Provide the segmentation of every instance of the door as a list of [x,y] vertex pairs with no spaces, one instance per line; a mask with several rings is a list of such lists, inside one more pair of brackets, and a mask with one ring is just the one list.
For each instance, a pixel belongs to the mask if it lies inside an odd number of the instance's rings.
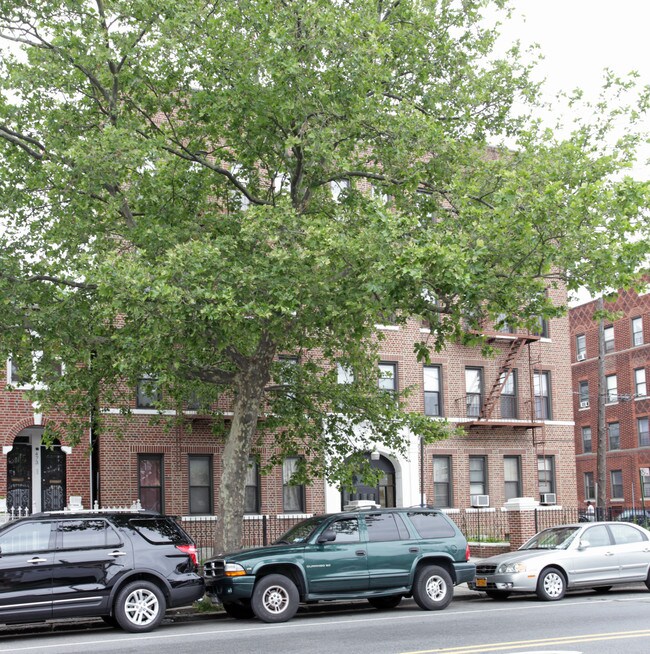
[[581,535],[580,543],[588,543],[587,548],[574,550],[574,556],[571,562],[571,574],[572,582],[577,585],[602,585],[619,581],[619,560],[610,537],[610,533],[606,525],[599,524],[588,528]]
[[647,538],[646,534],[632,525],[622,523],[620,524],[611,524],[610,529],[615,542],[615,550],[619,561],[621,581],[643,581],[647,580],[650,557],[650,542]]
[[342,594],[348,591],[352,592],[367,590],[368,586],[367,544],[361,540],[359,521],[357,517],[336,519],[325,530],[332,530],[336,537],[334,541],[320,544],[308,545],[305,549],[305,568],[309,593],[325,594],[330,593]]
[[66,456],[59,444],[51,448],[41,447],[41,511],[56,511],[63,510],[66,505]]
[[420,556],[419,542],[415,539],[411,540],[408,530],[399,514],[388,513],[369,513],[364,515],[368,541],[367,547],[368,551],[369,589],[401,588],[409,586],[410,580],[410,574],[416,558]]
[[131,543],[127,541],[103,518],[79,520],[60,520],[56,527],[56,546],[53,575],[53,617],[63,617],[67,615],[76,615],[97,614],[97,608],[107,606],[110,590],[116,576],[133,567],[133,553]]
[[0,622],[42,620],[52,618],[52,570],[54,553],[51,523],[44,521],[21,521],[4,528],[0,533]]
[[13,446],[7,457],[7,509],[17,512],[26,510],[31,512],[32,504],[32,448],[28,438],[18,436],[14,441]]
[[380,470],[382,474],[377,485],[373,486],[365,485],[356,475],[353,480],[354,487],[351,492],[346,490],[342,494],[342,509],[351,502],[359,500],[366,500],[374,502],[384,508],[396,507],[395,467],[386,457],[380,456],[378,460],[373,459],[369,453],[366,456],[370,463],[371,468]]

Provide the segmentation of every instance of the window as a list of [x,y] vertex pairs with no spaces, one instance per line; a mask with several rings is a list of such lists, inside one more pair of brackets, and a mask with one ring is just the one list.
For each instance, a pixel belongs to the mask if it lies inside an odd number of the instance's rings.
[[366,527],[368,534],[368,539],[370,542],[391,541],[403,540],[409,538],[409,533],[402,519],[398,514],[387,513],[385,514],[369,514],[365,516]]
[[300,457],[289,457],[284,460],[283,465],[283,510],[287,513],[303,513],[305,509],[304,494],[304,485],[292,483],[294,476],[297,471],[301,461]]
[[505,497],[506,501],[513,498],[522,496],[521,479],[521,462],[519,456],[504,456],[504,469]]
[[650,475],[647,474],[649,468],[645,467],[646,468],[640,468],[639,473],[641,481],[641,489],[643,498],[650,498]]
[[614,333],[614,326],[609,326],[604,329],[604,348],[606,353],[613,352],[615,348]]
[[584,360],[586,357],[586,334],[581,334],[576,336],[576,356],[578,361]]
[[550,388],[550,373],[546,371],[544,372],[534,372],[534,379],[535,411],[535,418],[543,420],[550,419],[551,415]]
[[509,372],[502,372],[500,378],[502,385],[502,389],[500,401],[501,414],[501,418],[516,419],[518,414],[517,407],[517,394],[516,371],[512,370]]
[[442,415],[441,396],[441,370],[440,366],[424,366],[423,371],[424,401],[425,415],[438,416]]
[[160,402],[162,398],[162,395],[157,385],[155,377],[149,375],[145,375],[140,378],[137,385],[136,404],[136,408],[154,408],[156,404]]
[[592,431],[590,426],[582,426],[582,434],[583,452],[588,453],[592,452]]
[[645,368],[634,369],[635,387],[635,397],[647,397],[646,373]]
[[640,447],[650,446],[650,430],[649,419],[646,415],[646,417],[637,418],[637,422],[638,442]]
[[408,513],[409,517],[420,537],[425,539],[434,538],[440,538],[453,537],[455,534],[453,527],[440,513]]
[[585,472],[584,475],[585,500],[594,500],[595,498],[594,472]]
[[547,319],[540,317],[537,320],[537,325],[533,332],[534,334],[544,338],[549,338],[549,324]]
[[616,374],[606,376],[606,403],[614,403],[618,401],[617,378]]
[[189,510],[190,514],[209,514],[213,513],[212,506],[213,491],[212,484],[212,456],[208,455],[190,455],[188,460],[189,466]]
[[[48,522],[30,522],[22,523],[11,529],[4,531],[0,537],[0,546],[3,556],[9,554],[45,552],[50,548],[50,540],[52,523]],[[26,573],[16,570],[14,574],[14,580]]]
[[623,481],[622,470],[612,470],[610,473],[610,482],[611,498],[624,498],[623,489]]
[[335,543],[355,542],[359,542],[360,538],[358,520],[357,518],[345,518],[331,523],[328,529],[336,533]]
[[579,406],[581,409],[588,408],[590,403],[589,398],[589,386],[588,381],[580,381],[578,390],[579,396]]
[[162,512],[163,504],[163,458],[161,454],[147,455],[140,454],[138,458],[138,476],[139,497],[143,508],[147,510],[158,512]]
[[330,182],[330,186],[333,200],[338,203],[341,199],[341,196],[345,197],[345,195],[350,188],[350,181],[347,179],[342,179],[340,180],[335,180]]
[[486,458],[483,456],[469,456],[469,463],[470,487],[470,495],[487,494]]
[[435,506],[448,508],[453,506],[451,468],[451,456],[433,456],[433,472],[434,504]]
[[350,368],[337,363],[337,384],[350,384],[354,382],[354,371]]
[[632,342],[633,346],[639,346],[644,343],[643,326],[643,321],[642,317],[637,317],[632,319],[631,323],[632,327]]
[[379,388],[394,393],[397,389],[397,364],[392,363],[383,362],[379,364],[379,370],[380,374],[379,379]]
[[480,415],[482,400],[482,391],[483,387],[482,378],[482,369],[478,368],[465,368],[465,375],[466,397],[466,413],[467,417],[477,417]]
[[555,469],[554,456],[538,456],[537,466],[538,470],[538,481],[540,494],[551,493],[555,493]]
[[245,506],[244,511],[248,514],[260,514],[259,475],[259,469],[257,461],[253,458],[249,458],[245,487]]
[[511,325],[508,324],[507,320],[507,316],[504,314],[499,314],[495,322],[496,327],[498,332],[503,333],[513,333],[513,329]]
[[117,533],[103,520],[64,520],[58,523],[57,530],[57,550],[88,548],[93,548],[116,547],[121,544],[121,540]]
[[617,422],[608,423],[608,430],[609,450],[616,450],[620,449],[620,424]]

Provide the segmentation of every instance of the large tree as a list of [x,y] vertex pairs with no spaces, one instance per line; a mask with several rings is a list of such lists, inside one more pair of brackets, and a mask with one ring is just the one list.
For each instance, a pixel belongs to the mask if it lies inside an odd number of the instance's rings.
[[[45,410],[61,409],[68,417],[68,437],[92,415],[101,428],[103,406],[129,406],[134,382],[146,372],[164,392],[159,408],[178,408],[191,397],[212,408],[216,436],[225,440],[219,495],[219,547],[239,546],[246,468],[260,428],[276,435],[277,453],[306,453],[310,472],[345,481],[351,473],[344,461],[377,440],[398,451],[408,433],[440,434],[436,424],[405,412],[401,403],[377,390],[375,324],[420,315],[431,322],[431,339],[417,346],[421,356],[453,339],[466,339],[487,318],[525,325],[539,315],[554,315],[544,291],[552,283],[598,288],[629,284],[648,249],[647,186],[616,174],[630,163],[636,139],[633,124],[643,114],[645,97],[627,106],[622,100],[627,83],[608,79],[621,101],[614,107],[598,104],[590,118],[560,139],[527,119],[537,92],[516,48],[500,58],[493,54],[498,31],[481,18],[487,4],[501,9],[505,3],[476,0],[185,0],[46,0],[36,3],[0,0],[0,38],[8,45],[0,69],[0,217],[4,226],[0,272],[0,336],[3,353],[12,356],[22,374],[46,378],[47,386],[36,393]],[[625,136],[609,147],[607,135],[620,116],[629,120]],[[336,365],[354,371],[355,384],[337,384]],[[50,374],[58,359],[66,363],[63,377]],[[291,365],[279,355],[300,356],[300,366]]]

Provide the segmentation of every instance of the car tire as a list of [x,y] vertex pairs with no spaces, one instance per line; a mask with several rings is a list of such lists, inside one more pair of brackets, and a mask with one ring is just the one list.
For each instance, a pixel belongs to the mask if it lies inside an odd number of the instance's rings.
[[549,567],[542,571],[538,580],[536,593],[538,598],[545,601],[556,601],[562,599],[566,590],[566,581],[564,575],[557,568]]
[[493,590],[485,591],[487,596],[492,599],[498,601],[503,601],[507,599],[511,594],[510,592],[506,591]]
[[400,603],[402,599],[402,595],[392,595],[394,596],[389,596],[368,598],[369,604],[373,607],[380,610],[391,609],[396,608]]
[[447,607],[453,598],[453,583],[450,575],[445,569],[439,566],[429,565],[419,569],[416,573],[412,591],[414,600],[422,610],[441,610]]
[[251,606],[254,613],[261,621],[268,623],[286,622],[293,617],[298,609],[299,599],[299,593],[293,581],[284,575],[278,574],[272,574],[261,578],[255,586],[251,600]]
[[605,593],[611,590],[612,586],[597,586],[599,587],[594,587],[593,590],[597,593]]
[[159,626],[164,617],[166,609],[166,602],[164,594],[158,586],[151,582],[143,580],[138,580],[128,584],[118,593],[114,608],[114,617],[117,623],[123,630],[134,633],[141,633],[150,631]]
[[235,619],[251,619],[255,617],[254,613],[249,602],[243,602],[236,601],[232,602],[222,602],[223,609],[228,616]]

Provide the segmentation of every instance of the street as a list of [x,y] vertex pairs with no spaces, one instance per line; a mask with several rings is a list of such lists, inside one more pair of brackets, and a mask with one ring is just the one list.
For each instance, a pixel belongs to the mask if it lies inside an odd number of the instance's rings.
[[454,654],[475,654],[483,652],[574,653],[605,654],[623,646],[627,654],[645,654],[650,633],[647,616],[650,603],[650,594],[643,584],[610,591],[604,595],[589,591],[573,593],[560,602],[539,602],[531,596],[512,597],[505,602],[497,602],[461,588],[449,609],[439,612],[420,611],[412,600],[404,600],[396,610],[380,612],[364,604],[319,606],[301,612],[290,622],[275,625],[265,624],[256,620],[240,621],[218,617],[166,623],[154,633],[134,635],[105,627],[101,621],[91,621],[62,630],[44,632],[43,627],[0,628],[0,654],[26,652],[64,654],[116,652],[125,653],[187,654],[197,652],[236,652],[242,654],[276,651],[288,654],[353,652],[357,654],[425,654],[439,652]]

